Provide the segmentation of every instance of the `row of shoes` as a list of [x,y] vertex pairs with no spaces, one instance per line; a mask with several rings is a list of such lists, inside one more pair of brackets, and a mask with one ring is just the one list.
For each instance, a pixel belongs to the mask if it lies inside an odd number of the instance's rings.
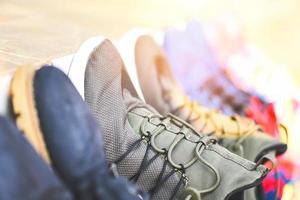
[[123,43],[114,44],[104,37],[96,37],[85,42],[76,53],[66,58],[54,60],[49,64],[41,67],[21,66],[14,73],[10,85],[10,98],[14,119],[0,117],[0,146],[3,150],[0,156],[0,199],[103,199],[107,200],[120,199],[159,199],[206,200],[239,199],[252,200],[264,198],[261,182],[272,168],[276,165],[276,156],[283,154],[287,148],[286,144],[269,136],[253,121],[241,116],[227,116],[215,110],[208,109],[189,99],[176,81],[163,51],[151,36],[141,34]]
[[[176,27],[168,29],[162,33],[162,40],[158,40],[169,62],[175,77],[182,86],[186,94],[193,100],[207,108],[219,109],[222,113],[229,115],[233,115],[237,114],[248,117],[255,121],[266,132],[276,139],[288,133],[285,137],[288,141],[288,150],[284,155],[278,158],[276,167],[267,175],[262,184],[266,200],[281,199],[297,199],[296,194],[296,183],[300,176],[298,171],[299,167],[298,161],[299,156],[297,147],[299,142],[297,135],[298,135],[297,121],[299,113],[297,96],[299,93],[297,88],[297,84],[293,83],[293,77],[287,72],[287,68],[279,65],[270,60],[257,48],[250,44],[243,36],[242,28],[238,24],[230,23],[226,25],[227,21],[217,24],[210,23],[206,24],[196,21],[191,21],[184,27]],[[231,27],[235,27],[233,32]]]

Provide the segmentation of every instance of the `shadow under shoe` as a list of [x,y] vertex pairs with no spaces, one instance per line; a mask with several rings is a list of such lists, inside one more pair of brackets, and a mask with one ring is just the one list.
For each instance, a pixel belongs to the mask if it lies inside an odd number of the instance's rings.
[[214,138],[199,134],[187,123],[172,115],[162,116],[154,109],[137,98],[137,95],[117,51],[110,41],[106,40],[94,49],[89,58],[85,71],[85,99],[101,127],[103,132],[107,156],[110,164],[115,163],[120,174],[126,176],[152,195],[152,199],[205,199],[228,199],[235,194],[259,184],[268,171],[264,166],[256,164],[240,157],[219,146]]
[[71,194],[61,180],[57,177],[46,163],[38,156],[36,152],[18,130],[12,122],[5,118],[0,117],[0,164],[0,199],[11,200],[41,200],[39,199],[48,200],[69,200],[73,199]]
[[111,200],[116,199],[121,200],[142,199],[147,199],[147,195],[139,191],[130,183],[119,177],[113,177],[108,169],[102,136],[102,132],[97,123],[90,113],[88,108],[71,82],[63,72],[54,67],[46,66],[36,71],[33,82],[35,102],[41,128],[46,145],[54,168],[70,188],[78,199],[102,199]]

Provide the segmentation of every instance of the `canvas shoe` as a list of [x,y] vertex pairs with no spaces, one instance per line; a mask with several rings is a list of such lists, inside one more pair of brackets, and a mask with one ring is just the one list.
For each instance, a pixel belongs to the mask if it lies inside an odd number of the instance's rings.
[[[60,70],[51,66],[45,66],[37,70],[28,66],[24,66],[17,69],[12,80],[12,84],[11,91],[13,108],[17,115],[17,125],[24,133],[30,142],[35,141],[34,146],[39,152],[44,152],[38,148],[43,147],[49,157],[43,157],[50,161],[53,168],[56,172],[64,181],[77,199],[99,199],[116,200],[147,199],[147,195],[137,190],[133,185],[123,178],[113,176],[108,167],[104,150],[102,132],[86,105],[66,75]],[[25,89],[26,93],[23,93]],[[28,124],[23,123],[28,122]],[[40,155],[45,156],[45,154]]]
[[166,114],[171,113],[183,119],[194,126],[196,130],[206,135],[213,135],[218,138],[220,144],[236,154],[257,163],[262,163],[270,158],[274,167],[276,164],[275,156],[283,154],[287,148],[286,144],[274,139],[270,136],[262,131],[260,127],[253,121],[247,118],[236,115],[230,116],[226,116],[215,110],[208,109],[191,100],[184,94],[183,90],[173,76],[170,66],[162,50],[149,35],[138,36],[135,48],[135,57],[137,73],[145,100],[160,112]]
[[[262,165],[258,165],[231,153],[217,144],[214,137],[205,136],[198,132],[189,124],[173,115],[161,115],[149,105],[140,100],[126,71],[120,55],[110,41],[102,38],[94,38],[85,42],[74,56],[68,70],[68,75],[78,88],[103,130],[106,152],[109,163],[117,168],[118,173],[137,183],[142,189],[149,192],[152,199],[242,199],[244,190],[255,186],[259,184],[269,170]],[[81,53],[90,51],[90,53]]]
[[69,200],[74,199],[64,184],[55,174],[50,168],[37,154],[32,147],[21,134],[12,122],[6,118],[0,116],[0,164],[0,199],[11,200],[64,200]]

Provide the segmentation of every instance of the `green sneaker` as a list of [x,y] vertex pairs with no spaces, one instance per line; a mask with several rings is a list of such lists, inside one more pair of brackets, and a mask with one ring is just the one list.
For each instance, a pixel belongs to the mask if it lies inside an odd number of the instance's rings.
[[[207,135],[213,135],[220,139],[223,139],[223,145],[235,153],[253,161],[257,162],[262,156],[271,151],[274,151],[278,155],[283,154],[286,150],[287,146],[263,132],[261,128],[252,120],[237,115],[233,116],[227,116],[215,110],[208,109],[189,99],[184,93],[172,73],[169,65],[161,49],[150,36],[141,36],[136,43],[136,65],[139,79],[143,94],[146,101],[160,112],[164,114],[171,113],[183,119],[191,124],[199,131]],[[155,77],[151,79],[145,77]]]
[[[161,48],[149,35],[137,36],[133,53],[135,54],[135,63],[140,85],[145,101],[151,105],[161,113],[166,114],[171,113],[192,124],[195,129],[203,134],[217,137],[220,144],[232,152],[258,164],[262,164],[268,160],[272,161],[273,167],[276,163],[276,156],[284,153],[287,149],[287,145],[275,139],[263,132],[259,126],[253,121],[247,118],[236,115],[234,116],[226,116],[215,110],[208,109],[191,100],[185,95],[183,90],[175,79],[167,60]],[[253,191],[251,194],[253,198]]]
[[[217,144],[217,140],[213,137],[201,135],[191,125],[171,114],[164,116],[160,114],[153,108],[139,99],[126,71],[121,58],[116,49],[109,40],[94,39],[86,42],[75,56],[69,70],[69,77],[85,76],[79,79],[73,78],[72,82],[77,82],[77,86],[85,86],[77,89],[83,92],[85,100],[98,121],[102,129],[108,161],[114,172],[126,177],[137,184],[143,190],[148,192],[153,199],[182,199],[186,200],[239,199],[243,198],[243,191],[259,184],[267,173],[268,169],[262,165],[258,165],[232,153]],[[91,48],[91,53],[84,56],[79,52],[86,52],[85,47]],[[76,57],[80,58],[84,64],[80,65],[75,63]],[[86,74],[79,74],[84,70]],[[81,79],[85,82],[78,83]],[[75,66],[78,70],[71,68]]]

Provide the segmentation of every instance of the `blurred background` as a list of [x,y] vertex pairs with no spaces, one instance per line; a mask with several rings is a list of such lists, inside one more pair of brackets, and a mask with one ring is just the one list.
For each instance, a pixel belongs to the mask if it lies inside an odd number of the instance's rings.
[[[251,84],[254,90],[269,102],[274,104],[275,110],[279,121],[285,124],[290,132],[289,143],[290,154],[283,162],[283,173],[288,179],[283,181],[288,184],[282,188],[283,200],[300,199],[295,192],[299,186],[299,172],[300,150],[298,146],[300,139],[299,135],[300,127],[300,59],[299,53],[300,49],[300,0],[294,0],[160,0],[111,0],[107,1],[101,0],[51,0],[47,1],[35,0],[0,0],[0,77],[13,71],[17,66],[30,63],[41,63],[76,52],[83,41],[93,36],[104,35],[112,39],[117,39],[130,29],[137,27],[149,28],[158,31],[165,31],[175,27],[183,30],[188,22],[195,21],[202,23],[207,39],[217,52],[222,64],[229,65],[228,69],[235,72],[232,79],[239,89],[247,90]],[[238,51],[241,43],[246,46],[254,47],[255,55],[243,57]],[[238,66],[248,66],[252,69],[251,73],[253,77],[242,84],[240,80],[248,77],[243,77],[243,69]],[[265,81],[259,83],[256,77],[262,77]],[[271,84],[268,88],[260,86]],[[209,34],[219,35],[214,38]],[[252,63],[253,59],[260,61]]]
[[118,37],[131,28],[139,26],[160,29],[176,25],[183,24],[192,19],[207,21],[221,18],[226,15],[235,15],[242,25],[245,36],[249,42],[253,43],[275,62],[284,64],[296,77],[300,77],[300,56],[298,56],[300,39],[300,1],[296,0],[163,0],[111,0],[107,1],[101,0],[53,0],[49,1],[31,0],[0,0],[0,57],[1,65],[13,66],[28,62],[42,60],[63,55],[75,51],[82,41],[92,36],[102,34],[112,38]]

